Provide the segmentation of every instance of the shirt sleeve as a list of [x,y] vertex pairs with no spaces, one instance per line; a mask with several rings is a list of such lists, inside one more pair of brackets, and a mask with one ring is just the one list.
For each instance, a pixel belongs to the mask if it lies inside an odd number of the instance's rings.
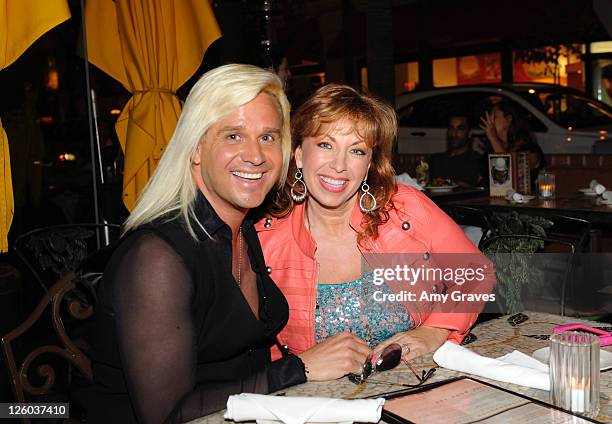
[[153,233],[146,233],[137,237],[136,241],[125,251],[109,284],[112,304],[114,309],[119,351],[130,398],[139,423],[177,423],[191,420],[224,408],[230,395],[243,392],[266,393],[305,381],[303,367],[296,357],[283,358],[243,379],[235,381],[199,384],[195,380],[197,351],[195,331],[191,310],[193,291],[193,282],[183,261],[168,243]]
[[[489,293],[493,291],[496,279],[494,266],[490,260],[485,256],[478,249],[467,237],[461,228],[445,213],[429,199],[422,195],[424,211],[427,218],[427,227],[436,230],[430,232],[430,249],[436,260],[441,261],[437,266],[448,267],[468,266],[472,267],[479,266],[484,269],[484,280],[475,285],[475,291],[483,293]],[[448,311],[431,313],[421,325],[451,330],[447,340],[457,343],[461,342],[477,319],[480,311],[484,305],[475,303],[473,310],[463,305],[448,306]],[[452,312],[453,308],[462,312]],[[467,283],[463,288],[469,290]]]

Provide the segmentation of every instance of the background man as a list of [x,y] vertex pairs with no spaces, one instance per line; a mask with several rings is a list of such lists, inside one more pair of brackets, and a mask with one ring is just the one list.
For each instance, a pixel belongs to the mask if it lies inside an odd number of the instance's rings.
[[450,118],[447,130],[447,148],[446,152],[436,154],[431,157],[430,162],[430,181],[440,177],[445,179],[449,179],[454,183],[460,186],[477,186],[483,183],[485,173],[484,168],[485,161],[483,156],[472,149],[471,142],[472,130],[469,117],[464,114],[458,113],[453,113]]

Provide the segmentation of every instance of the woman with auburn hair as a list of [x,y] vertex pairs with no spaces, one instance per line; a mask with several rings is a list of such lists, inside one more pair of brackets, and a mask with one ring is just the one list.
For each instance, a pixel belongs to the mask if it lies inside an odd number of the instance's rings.
[[[285,186],[269,207],[270,216],[256,225],[270,275],[288,299],[290,310],[289,322],[279,335],[279,342],[304,361],[308,380],[334,379],[359,370],[370,354],[378,355],[390,343],[401,344],[403,359],[408,360],[434,350],[447,340],[460,342],[477,318],[478,312],[451,314],[412,309],[404,302],[374,302],[372,294],[375,290],[388,294],[398,290],[397,286],[373,285],[372,274],[362,270],[362,262],[369,254],[390,253],[416,254],[423,260],[414,266],[426,265],[431,253],[469,253],[485,262],[484,258],[456,224],[422,193],[410,187],[395,184],[391,156],[397,129],[396,115],[391,107],[373,96],[360,93],[348,86],[331,84],[318,89],[295,113],[292,119],[292,158]],[[491,267],[485,278],[489,283],[494,279]]]

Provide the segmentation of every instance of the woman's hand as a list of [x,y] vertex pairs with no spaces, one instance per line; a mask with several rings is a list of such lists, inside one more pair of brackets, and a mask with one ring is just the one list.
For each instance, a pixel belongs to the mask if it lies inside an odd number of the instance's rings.
[[481,123],[480,127],[485,133],[490,142],[494,152],[501,153],[505,151],[503,144],[497,133],[497,130],[495,124],[494,113],[486,111],[484,117],[481,117]]
[[488,139],[497,138],[497,133],[494,121],[494,114],[487,111],[485,111],[485,116],[480,118],[482,123],[480,127],[485,133]]
[[381,354],[385,347],[392,343],[398,343],[402,348],[402,360],[408,361],[435,350],[443,344],[447,339],[450,331],[445,329],[423,326],[408,331],[396,334],[377,346],[374,350],[373,358],[377,358]]
[[322,381],[336,379],[340,378],[350,373],[358,372],[366,359],[372,352],[365,342],[358,337],[348,332],[342,332],[331,337],[298,355],[303,362],[306,368],[308,381]]

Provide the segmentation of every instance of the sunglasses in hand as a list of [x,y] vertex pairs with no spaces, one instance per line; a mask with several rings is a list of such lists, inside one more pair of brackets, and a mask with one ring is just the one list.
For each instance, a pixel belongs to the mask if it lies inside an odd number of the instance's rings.
[[[368,356],[359,373],[352,373],[348,375],[350,381],[356,384],[360,384],[366,381],[371,374],[378,371],[386,371],[394,368],[401,362],[402,354],[402,347],[396,343],[392,343],[386,347],[375,362],[372,361],[372,355]],[[375,383],[381,383],[414,388],[420,386],[434,374],[436,368],[432,368],[427,371],[422,371],[420,376],[407,361],[406,364],[418,380],[418,384],[414,385],[408,384],[399,384],[368,379]]]

